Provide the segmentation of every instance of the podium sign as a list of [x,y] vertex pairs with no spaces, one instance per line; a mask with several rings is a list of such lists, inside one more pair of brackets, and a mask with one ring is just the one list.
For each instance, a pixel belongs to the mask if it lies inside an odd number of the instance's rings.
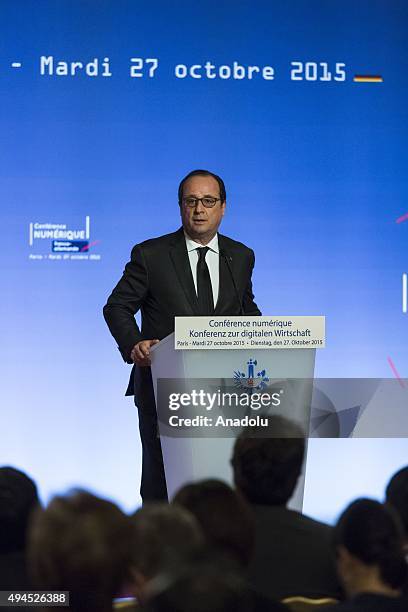
[[175,349],[187,350],[196,349],[218,350],[222,349],[227,350],[258,349],[325,348],[325,316],[278,316],[244,317],[240,316],[230,317],[207,317],[175,317]]

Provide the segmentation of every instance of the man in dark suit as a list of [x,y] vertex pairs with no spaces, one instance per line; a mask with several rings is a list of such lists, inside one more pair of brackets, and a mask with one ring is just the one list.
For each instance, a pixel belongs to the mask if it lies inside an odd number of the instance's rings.
[[[167,494],[160,443],[157,433],[157,419],[150,367],[150,347],[174,331],[174,316],[218,315],[223,316],[243,315],[256,316],[261,314],[254,300],[251,280],[255,253],[244,245],[217,233],[226,208],[226,193],[224,183],[220,177],[204,170],[197,170],[190,173],[181,181],[178,193],[182,227],[176,232],[143,242],[135,246],[121,279],[112,292],[104,309],[105,319],[125,362],[134,364],[126,395],[134,395],[139,414],[139,424],[143,453],[141,494],[144,501],[167,499]],[[134,314],[141,309],[141,331],[136,324]]]
[[332,528],[298,512],[290,510],[286,506],[293,493],[300,475],[305,451],[305,441],[303,431],[295,424],[282,416],[269,416],[268,430],[264,427],[249,427],[242,432],[235,442],[232,459],[235,485],[252,507],[255,519],[255,548],[249,568],[249,578],[254,588],[262,594],[279,600],[296,595],[315,598],[324,597],[340,598],[341,593],[336,573],[331,543]]

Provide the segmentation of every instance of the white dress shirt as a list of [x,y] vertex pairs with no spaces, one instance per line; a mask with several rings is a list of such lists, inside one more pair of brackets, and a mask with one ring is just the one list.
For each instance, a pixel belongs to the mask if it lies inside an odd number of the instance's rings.
[[[209,249],[206,254],[205,260],[208,267],[211,281],[213,296],[214,307],[216,306],[219,292],[219,257],[218,234],[216,234],[210,242],[206,245]],[[202,248],[204,245],[198,243],[193,240],[184,232],[189,259],[196,292],[197,295],[197,264],[199,257],[198,248]]]

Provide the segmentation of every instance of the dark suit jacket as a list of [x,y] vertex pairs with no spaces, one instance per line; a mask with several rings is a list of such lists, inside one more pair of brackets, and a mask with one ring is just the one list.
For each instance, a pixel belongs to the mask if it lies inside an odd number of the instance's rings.
[[408,608],[408,601],[402,597],[391,597],[379,594],[369,593],[362,593],[355,596],[349,601],[322,609],[321,612],[407,612]]
[[[126,266],[122,277],[110,296],[104,309],[104,317],[125,361],[131,364],[130,353],[135,344],[144,339],[162,339],[174,331],[174,316],[193,316],[198,314],[198,303],[186,246],[183,228],[176,232],[146,241],[135,246],[132,251],[131,260]],[[241,308],[246,315],[257,316],[261,314],[254,301],[251,279],[254,262],[254,252],[241,243],[219,234],[219,249],[226,257],[220,255],[219,274],[219,294],[214,314],[229,316],[241,314]],[[134,316],[141,309],[142,324],[140,331],[137,325]],[[133,371],[126,395],[133,395]],[[236,286],[236,292],[225,258],[227,257]]]
[[[16,552],[0,554],[0,590],[7,591],[30,591],[33,587],[28,576],[26,560],[26,555],[24,551],[16,551]],[[16,608],[16,606],[9,605],[11,606],[0,607],[2,612],[13,612]],[[18,607],[19,612],[32,612],[34,607],[19,606]]]
[[271,598],[278,599],[298,595],[309,597],[333,597],[338,599],[341,595],[339,584],[336,575],[331,542],[331,527],[285,507],[271,506],[252,506],[255,516],[256,537],[254,553],[249,569],[249,578],[255,589]]

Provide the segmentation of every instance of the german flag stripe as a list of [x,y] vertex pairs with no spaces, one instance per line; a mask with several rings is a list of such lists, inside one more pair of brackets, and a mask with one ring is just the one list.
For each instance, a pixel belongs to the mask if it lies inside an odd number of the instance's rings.
[[355,75],[353,80],[355,81],[353,82],[372,82],[374,83],[383,82],[383,80],[382,76],[378,75]]

